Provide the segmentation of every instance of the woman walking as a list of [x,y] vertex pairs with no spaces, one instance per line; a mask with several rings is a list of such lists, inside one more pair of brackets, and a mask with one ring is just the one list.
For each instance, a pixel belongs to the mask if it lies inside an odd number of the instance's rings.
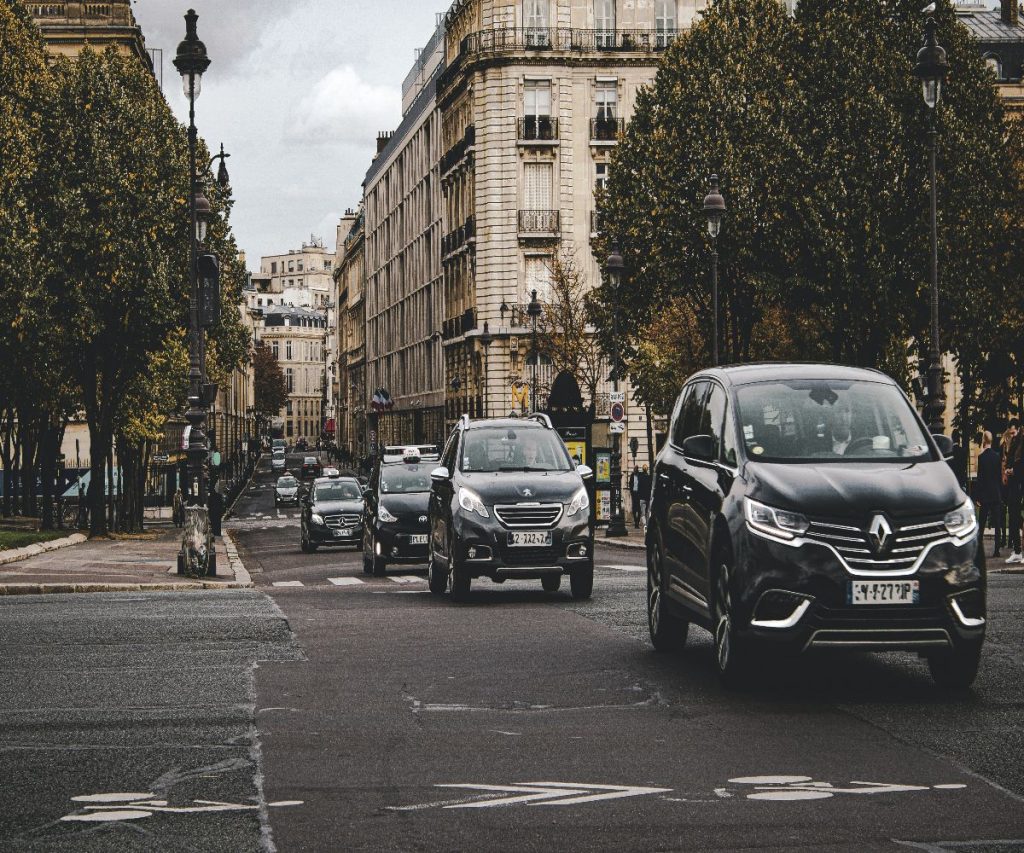
[[1002,511],[1001,489],[1002,485],[1002,462],[1000,453],[993,448],[993,434],[985,430],[982,440],[982,451],[978,459],[978,471],[974,499],[980,505],[979,522],[982,544],[984,540],[984,532],[990,520],[997,529],[992,554],[993,558],[999,556],[998,526]]

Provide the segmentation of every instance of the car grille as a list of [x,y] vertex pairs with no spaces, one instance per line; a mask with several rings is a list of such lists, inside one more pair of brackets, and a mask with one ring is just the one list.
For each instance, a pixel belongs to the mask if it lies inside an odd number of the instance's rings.
[[344,514],[342,515],[331,515],[325,516],[325,525],[332,528],[351,527],[358,526],[361,522],[361,516],[357,514]]
[[507,527],[522,528],[549,528],[554,526],[561,516],[563,509],[562,504],[521,503],[512,505],[495,505],[494,510],[495,514],[499,521]]
[[554,548],[516,548],[506,548],[501,554],[502,561],[508,566],[545,567],[557,565],[558,553]]
[[910,520],[903,524],[891,522],[892,532],[880,553],[875,551],[872,538],[867,528],[834,521],[811,520],[804,539],[830,546],[837,552],[847,567],[855,572],[887,572],[902,573],[913,569],[929,544],[949,538],[942,520]]

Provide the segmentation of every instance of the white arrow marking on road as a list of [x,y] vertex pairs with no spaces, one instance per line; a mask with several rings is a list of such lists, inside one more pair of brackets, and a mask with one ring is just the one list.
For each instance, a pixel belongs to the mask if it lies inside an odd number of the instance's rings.
[[328,581],[332,584],[339,586],[352,585],[362,585],[365,583],[362,579],[354,577],[339,577],[335,578],[328,578]]
[[439,785],[435,787],[463,788],[473,790],[501,792],[518,795],[477,802],[449,805],[443,808],[485,808],[528,803],[532,805],[571,805],[612,799],[670,792],[670,788],[598,785],[586,783],[532,782],[504,786],[463,783]]

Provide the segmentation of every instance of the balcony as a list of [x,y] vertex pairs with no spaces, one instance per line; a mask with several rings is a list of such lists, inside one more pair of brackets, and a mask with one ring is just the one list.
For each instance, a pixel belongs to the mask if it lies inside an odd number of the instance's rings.
[[616,143],[619,136],[625,131],[625,120],[621,118],[612,118],[596,118],[591,120],[590,135],[591,143]]
[[475,240],[476,235],[475,224],[475,217],[469,216],[463,225],[450,232],[442,238],[441,245],[442,261],[459,251],[462,247]]
[[531,115],[518,120],[518,141],[520,145],[550,145],[557,144],[558,136],[558,119],[553,117],[544,115]]
[[542,238],[556,238],[560,231],[560,210],[519,210],[518,215],[518,231],[521,239]]
[[462,44],[462,52],[469,58],[481,54],[525,50],[539,50],[585,52],[609,51],[650,52],[664,49],[675,39],[678,30],[592,29],[558,28],[499,28],[472,33],[466,36]]
[[440,159],[440,173],[442,177],[459,164],[475,145],[475,125],[467,125],[462,139],[450,148]]

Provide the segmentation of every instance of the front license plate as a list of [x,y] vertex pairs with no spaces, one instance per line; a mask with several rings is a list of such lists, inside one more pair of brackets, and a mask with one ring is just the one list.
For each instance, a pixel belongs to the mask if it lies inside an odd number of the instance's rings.
[[528,546],[550,546],[552,543],[552,536],[550,531],[540,531],[536,532],[509,532],[509,546],[517,547]]
[[416,535],[411,535],[409,539],[409,545],[423,545],[427,544],[428,540],[428,534],[418,534]]
[[917,604],[919,600],[919,581],[915,580],[905,581],[848,581],[848,587],[847,604],[858,605]]
[[337,538],[346,538],[351,537],[354,533],[354,529],[345,528],[334,530],[334,536]]

